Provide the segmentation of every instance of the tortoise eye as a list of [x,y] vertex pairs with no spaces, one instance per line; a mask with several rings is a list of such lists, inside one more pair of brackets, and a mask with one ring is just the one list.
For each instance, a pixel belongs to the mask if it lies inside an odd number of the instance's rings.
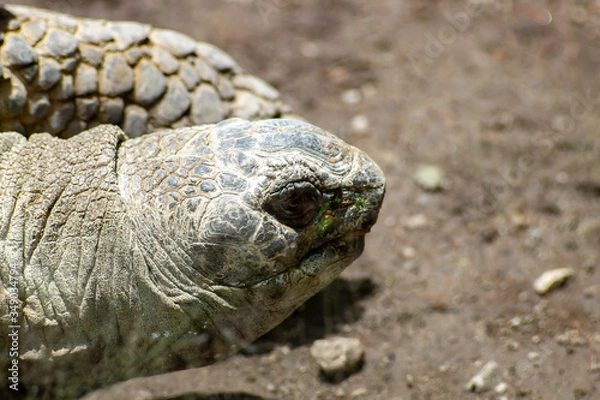
[[265,210],[276,218],[282,223],[294,229],[303,228],[309,225],[314,219],[319,211],[322,201],[322,196],[319,190],[310,182],[294,182],[275,193],[268,199],[265,205]]

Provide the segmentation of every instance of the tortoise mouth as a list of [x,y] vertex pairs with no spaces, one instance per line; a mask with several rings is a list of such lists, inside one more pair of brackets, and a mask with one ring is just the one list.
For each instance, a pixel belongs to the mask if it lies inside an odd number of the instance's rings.
[[360,256],[364,248],[365,239],[365,233],[352,232],[348,234],[323,243],[322,245],[308,252],[300,261],[300,270],[308,276],[315,277],[319,275],[321,281],[327,281],[332,280],[347,266]]

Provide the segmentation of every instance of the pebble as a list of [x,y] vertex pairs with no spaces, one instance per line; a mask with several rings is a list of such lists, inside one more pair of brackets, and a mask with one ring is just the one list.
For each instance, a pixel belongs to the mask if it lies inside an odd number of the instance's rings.
[[48,55],[59,58],[68,56],[74,53],[78,48],[78,39],[70,33],[59,29],[51,28],[43,39],[36,47],[37,54]]
[[503,394],[507,392],[508,386],[505,382],[501,382],[494,386],[494,389],[493,389],[496,394]]
[[544,295],[550,291],[559,287],[562,285],[576,273],[572,268],[560,268],[546,271],[541,275],[534,281],[533,286],[534,290],[540,295]]
[[184,114],[190,108],[191,102],[189,94],[183,82],[177,77],[171,77],[167,85],[167,89],[166,93],[157,105],[151,111],[152,116],[162,125],[166,125],[176,120]]
[[539,352],[537,352],[531,351],[533,352],[529,352],[527,357],[529,361],[534,362],[539,360],[541,356]]
[[363,114],[358,114],[353,117],[351,121],[351,128],[353,133],[360,135],[367,133],[368,133],[369,129],[369,121],[367,117]]
[[351,392],[350,397],[354,399],[354,398],[358,398],[367,396],[368,395],[368,391],[367,389],[363,387],[360,387]]
[[0,52],[0,56],[2,59],[2,64],[6,66],[23,66],[35,63],[37,60],[37,56],[27,42],[21,36],[11,33],[6,35]]
[[428,222],[428,218],[425,214],[419,213],[402,219],[401,224],[408,229],[413,230],[422,228],[427,226]]
[[555,339],[558,344],[564,346],[585,346],[588,342],[585,337],[581,336],[580,332],[575,329],[566,331],[562,334],[556,336]]
[[339,382],[360,369],[363,363],[364,357],[364,348],[359,339],[353,338],[336,337],[331,339],[321,340],[317,340],[311,345],[310,353],[320,367],[322,372],[327,379],[335,382]]
[[133,93],[135,102],[141,105],[146,106],[151,104],[160,98],[166,90],[167,84],[167,79],[153,63],[147,60],[143,60],[135,67],[134,74],[134,93]]
[[207,84],[202,84],[197,87],[192,96],[191,113],[191,118],[194,124],[198,125],[218,122],[225,118],[227,114],[226,109],[214,87]]
[[493,386],[495,379],[496,372],[498,368],[498,364],[494,361],[490,361],[474,376],[473,376],[466,386],[466,390],[473,392],[480,393],[484,392],[488,390]]
[[344,91],[341,95],[341,99],[344,104],[351,105],[357,104],[361,102],[362,98],[362,97],[361,93],[359,89],[351,89]]
[[104,63],[100,71],[99,86],[99,92],[102,94],[113,97],[126,93],[134,87],[134,75],[133,71],[122,56],[118,54],[107,54],[105,58]]
[[444,172],[438,167],[434,165],[424,165],[419,167],[413,176],[414,180],[418,186],[427,191],[438,191],[443,188]]
[[186,35],[175,31],[162,29],[153,29],[150,34],[150,41],[166,49],[175,56],[181,58],[193,53],[195,51],[197,42],[193,39]]

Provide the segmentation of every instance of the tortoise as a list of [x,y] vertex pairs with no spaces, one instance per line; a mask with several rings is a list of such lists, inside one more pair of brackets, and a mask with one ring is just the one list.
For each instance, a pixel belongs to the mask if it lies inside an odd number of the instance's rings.
[[21,6],[2,6],[0,18],[4,26],[0,91],[0,296],[0,318],[7,331],[2,337],[2,367],[9,372],[4,392],[31,397],[70,398],[115,381],[212,363],[232,354],[276,326],[306,300],[334,280],[363,250],[365,236],[376,222],[386,189],[383,171],[365,153],[320,128],[294,118],[273,87],[242,70],[232,58],[221,50],[178,33],[135,23],[76,18],[63,14]]

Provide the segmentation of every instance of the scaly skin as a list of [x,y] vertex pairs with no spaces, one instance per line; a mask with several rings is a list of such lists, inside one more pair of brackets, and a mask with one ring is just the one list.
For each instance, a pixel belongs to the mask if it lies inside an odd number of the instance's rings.
[[180,33],[133,22],[118,22],[81,18],[29,7],[8,5],[0,8],[0,22],[6,29],[0,52],[1,73],[0,80],[0,131],[16,131],[28,135],[35,132],[45,132],[65,138],[102,123],[116,124],[122,127],[128,136],[133,137],[162,128],[215,123],[227,118],[262,119],[285,116],[289,111],[281,102],[277,91],[259,78],[245,73],[230,56],[212,45],[197,41]]
[[[37,386],[60,388],[58,394],[67,396],[117,380],[178,368],[201,365],[227,355],[271,329],[307,299],[332,281],[362,250],[364,235],[375,222],[384,192],[384,178],[378,167],[362,152],[308,123],[286,119],[251,122],[235,119],[212,125],[157,132],[128,140],[119,128],[105,124],[66,140],[43,134],[26,139],[15,133],[0,134],[0,260],[0,275],[6,300],[0,307],[1,325],[19,324],[20,382],[37,396]],[[17,320],[11,321],[9,311],[12,288],[18,288]]]
[[[88,390],[130,377],[207,364],[226,356],[270,330],[313,294],[325,287],[362,252],[364,237],[376,220],[386,187],[382,172],[367,155],[330,134],[307,123],[285,119],[250,122],[236,118],[213,125],[183,127],[238,116],[254,119],[283,116],[287,111],[273,88],[244,72],[223,51],[176,33],[134,23],[120,23],[83,19],[27,7],[5,6],[0,16],[6,32],[0,50],[0,129],[18,131],[0,133],[0,322],[9,331],[2,335],[0,369],[18,364],[19,388],[30,398],[72,398]],[[10,354],[15,329],[18,335],[18,358]],[[7,383],[0,394],[14,395]],[[179,127],[148,134],[157,127]],[[115,125],[97,125],[106,122],[123,126],[125,133]]]

